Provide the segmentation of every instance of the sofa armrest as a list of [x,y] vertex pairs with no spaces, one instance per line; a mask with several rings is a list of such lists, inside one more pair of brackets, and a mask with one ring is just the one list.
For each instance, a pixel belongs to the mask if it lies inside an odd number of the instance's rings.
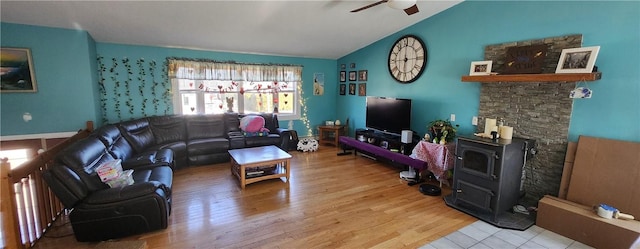
[[126,160],[122,162],[122,166],[124,170],[131,169],[141,169],[153,167],[164,166],[168,166],[173,168],[174,164],[174,153],[171,149],[165,148],[150,152],[144,153],[140,155]]
[[138,197],[147,195],[155,193],[159,190],[166,196],[169,192],[163,184],[159,182],[155,181],[148,181],[150,182],[137,183],[123,187],[119,188],[110,188],[95,192],[87,197],[84,201],[87,204],[107,204],[114,203],[131,199]]
[[228,133],[229,147],[229,149],[235,149],[244,148],[245,146],[245,139],[243,133],[240,131],[233,131]]
[[295,150],[296,147],[298,142],[298,138],[297,133],[295,130],[291,130],[283,128],[277,128],[276,130],[278,134],[279,134],[281,139],[279,147],[284,150],[287,151],[291,150]]
[[282,136],[282,135],[290,132],[290,130],[285,128],[276,128],[276,133]]

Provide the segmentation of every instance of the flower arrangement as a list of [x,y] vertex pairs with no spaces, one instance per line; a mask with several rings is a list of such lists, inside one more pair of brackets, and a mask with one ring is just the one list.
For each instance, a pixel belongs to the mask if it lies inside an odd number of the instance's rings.
[[435,143],[445,144],[446,142],[450,142],[454,140],[456,136],[457,129],[458,125],[453,126],[449,120],[434,120],[427,125],[427,128],[433,139],[432,142]]

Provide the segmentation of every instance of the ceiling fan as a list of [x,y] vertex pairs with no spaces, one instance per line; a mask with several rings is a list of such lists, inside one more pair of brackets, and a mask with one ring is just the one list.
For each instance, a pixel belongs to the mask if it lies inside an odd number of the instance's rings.
[[373,3],[357,9],[350,11],[353,12],[358,12],[378,5],[383,3],[387,3],[388,6],[395,9],[403,9],[407,15],[411,15],[416,13],[420,11],[419,10],[416,4],[416,0],[380,0],[380,1]]

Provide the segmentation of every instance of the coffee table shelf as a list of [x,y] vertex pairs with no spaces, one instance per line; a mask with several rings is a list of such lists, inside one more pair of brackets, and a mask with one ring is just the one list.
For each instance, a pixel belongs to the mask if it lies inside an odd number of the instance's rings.
[[[292,156],[286,152],[275,146],[264,146],[262,147],[247,148],[239,149],[229,150],[231,157],[231,173],[237,177],[243,190],[247,184],[248,184],[269,179],[284,178],[287,183],[290,177],[290,160]],[[259,168],[268,168],[273,166],[274,168],[272,172],[266,172],[262,175],[247,177],[247,172]]]

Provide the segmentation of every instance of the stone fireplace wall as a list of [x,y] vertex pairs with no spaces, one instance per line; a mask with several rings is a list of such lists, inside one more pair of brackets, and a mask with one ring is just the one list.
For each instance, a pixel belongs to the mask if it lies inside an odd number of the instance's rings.
[[[480,94],[479,116],[478,131],[484,131],[484,118],[504,118],[506,125],[514,127],[514,136],[533,139],[537,140],[537,154],[526,163],[525,169],[526,173],[525,188],[526,193],[525,204],[533,205],[545,194],[557,196],[561,179],[568,138],[568,131],[573,101],[568,96],[570,91],[575,88],[576,82],[557,83],[533,82],[503,82],[501,83],[482,83]],[[569,35],[564,36],[533,40],[505,43],[486,46],[485,51],[485,60],[493,60],[493,72],[501,72],[505,61],[507,48],[515,46],[521,46],[541,44],[547,44],[548,50],[543,69],[543,73],[554,73],[562,50],[566,48],[582,47],[582,35]]]

